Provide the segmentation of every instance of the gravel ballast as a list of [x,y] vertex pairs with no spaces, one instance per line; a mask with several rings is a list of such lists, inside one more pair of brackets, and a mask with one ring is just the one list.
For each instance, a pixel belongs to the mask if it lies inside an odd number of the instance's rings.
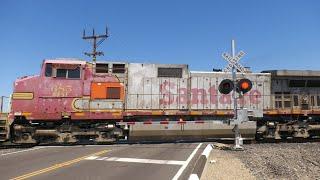
[[243,151],[219,150],[223,147],[230,147],[230,145],[215,146],[217,149],[213,149],[206,164],[200,180],[225,179],[277,179],[308,179],[313,180],[315,179],[320,180],[320,142],[315,143],[273,143],[251,144],[243,145],[245,150]]
[[245,151],[228,151],[232,154],[237,158],[249,169],[250,173],[258,179],[320,179],[320,142],[316,143],[281,143],[273,144],[269,143],[265,144],[256,144],[244,145]]

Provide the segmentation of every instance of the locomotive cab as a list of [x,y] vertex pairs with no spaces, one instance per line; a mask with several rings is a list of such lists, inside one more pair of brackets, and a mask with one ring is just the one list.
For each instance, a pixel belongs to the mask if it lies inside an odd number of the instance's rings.
[[[11,115],[12,125],[11,125],[13,141],[17,143],[33,143],[46,141],[74,143],[84,139],[88,140],[90,139],[96,142],[112,142],[120,136],[122,136],[122,131],[116,127],[116,122],[122,119],[123,106],[124,100],[124,84],[121,80],[125,79],[124,71],[118,67],[125,67],[117,64],[106,63],[112,70],[100,71],[101,66],[96,64],[78,60],[58,59],[53,60],[44,60],[41,70],[40,75],[21,78],[15,82],[14,91],[12,98],[12,111]],[[118,78],[117,74],[122,74]]]

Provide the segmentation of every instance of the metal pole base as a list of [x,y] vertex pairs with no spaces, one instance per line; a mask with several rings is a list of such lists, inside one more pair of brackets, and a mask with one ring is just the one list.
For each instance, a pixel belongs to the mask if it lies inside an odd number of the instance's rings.
[[238,124],[236,124],[234,128],[235,136],[235,145],[233,146],[233,150],[242,151],[245,149],[242,147],[243,143],[243,140],[240,133]]
[[242,145],[243,145],[243,141],[241,137],[241,134],[240,136],[235,138],[235,144],[232,149],[238,151],[243,151],[244,149]]

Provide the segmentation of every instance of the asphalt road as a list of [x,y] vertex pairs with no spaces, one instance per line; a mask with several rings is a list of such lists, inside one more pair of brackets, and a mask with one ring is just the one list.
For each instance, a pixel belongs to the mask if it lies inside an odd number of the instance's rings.
[[0,179],[44,179],[48,180],[55,179],[76,179],[83,180],[128,179],[133,180],[150,179],[154,180],[177,179],[188,179],[200,154],[201,154],[206,145],[201,143],[175,143],[170,144],[154,144],[112,145],[90,146],[41,146],[28,149],[20,149],[16,151],[7,152],[0,154]]

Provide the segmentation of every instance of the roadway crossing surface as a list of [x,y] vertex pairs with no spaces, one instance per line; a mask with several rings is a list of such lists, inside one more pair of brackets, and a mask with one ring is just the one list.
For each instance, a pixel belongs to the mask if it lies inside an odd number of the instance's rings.
[[133,180],[150,179],[187,179],[191,173],[199,156],[202,152],[206,145],[205,143],[166,143],[164,144],[149,144],[99,145],[77,146],[41,146],[28,149],[24,149],[0,154],[0,169],[1,179],[44,179],[48,180],[53,179],[78,179],[89,180],[93,179],[97,180],[108,179],[129,179]]

